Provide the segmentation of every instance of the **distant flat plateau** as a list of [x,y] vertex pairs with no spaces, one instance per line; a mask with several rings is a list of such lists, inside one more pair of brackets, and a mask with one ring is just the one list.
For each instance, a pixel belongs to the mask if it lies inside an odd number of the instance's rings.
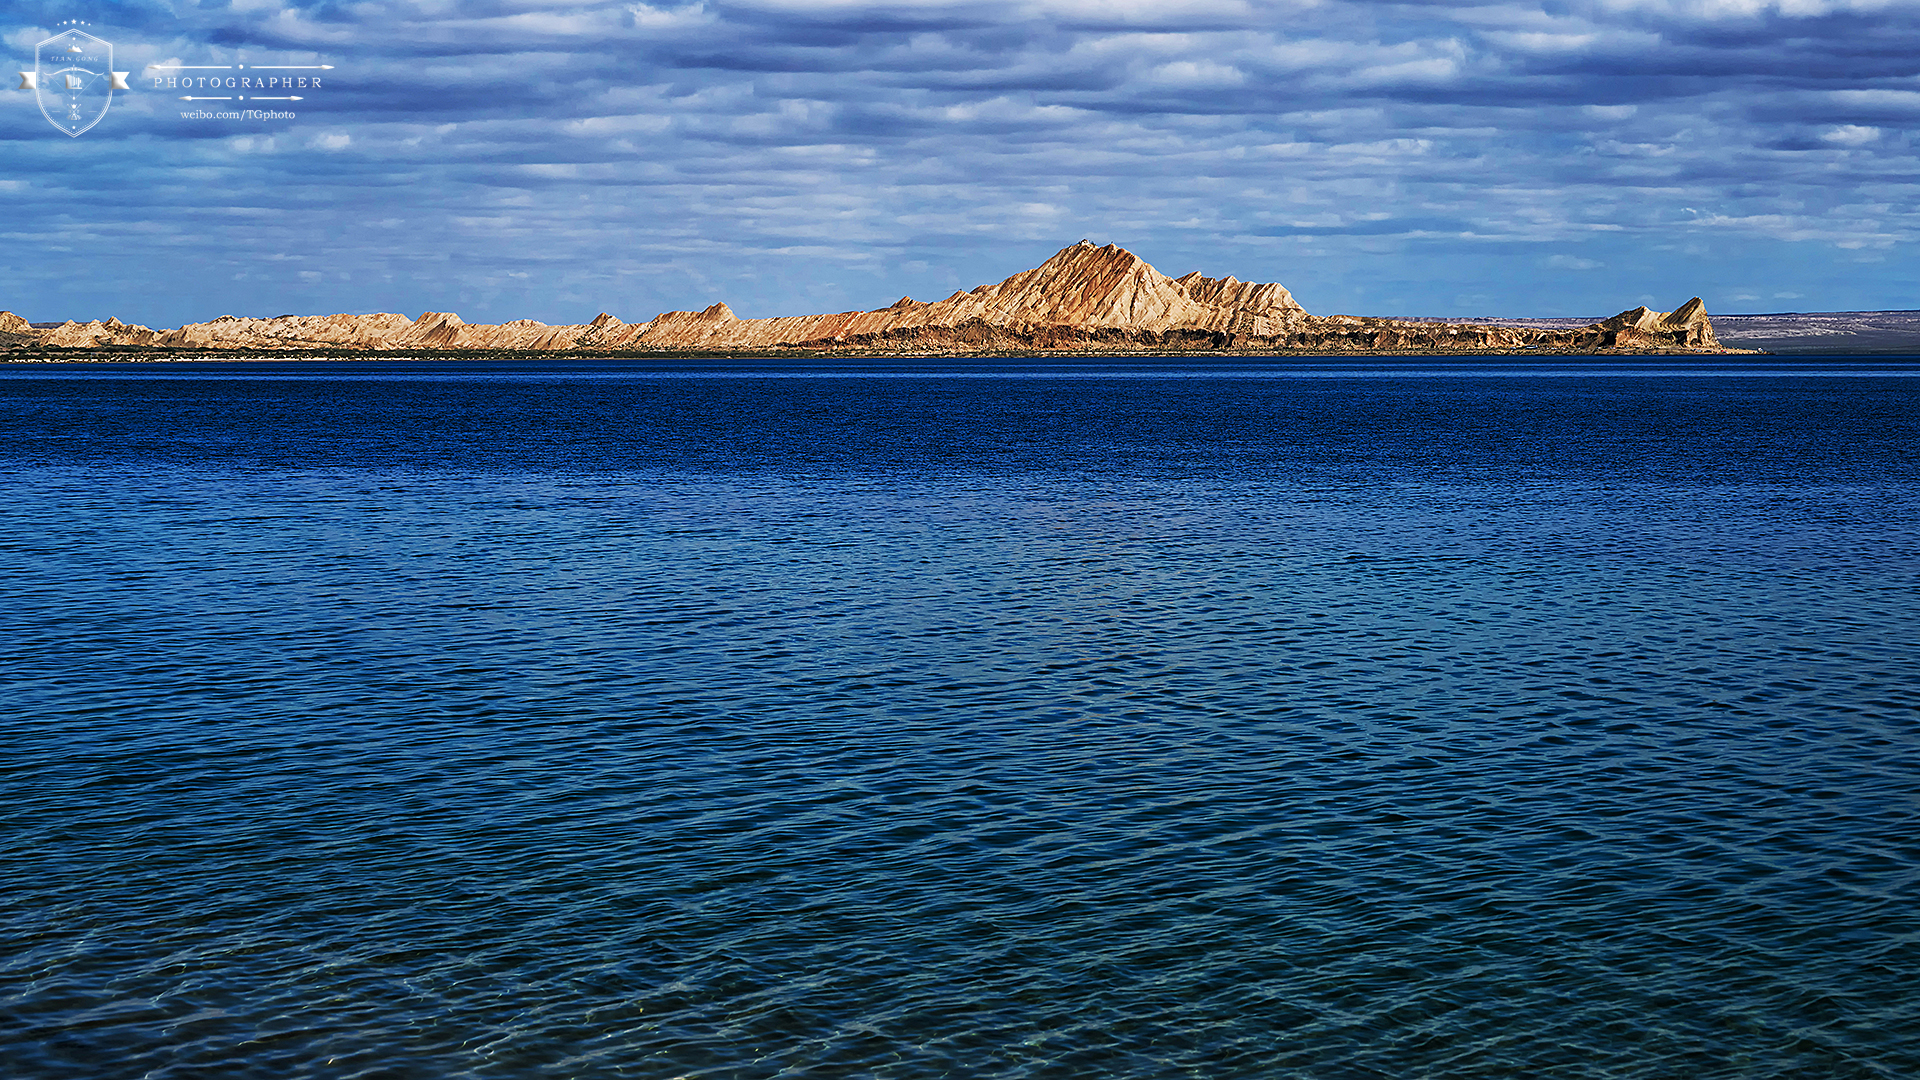
[[[1889,354],[1920,355],[1920,310],[1896,310],[1802,313],[1710,314],[1714,329],[1722,344],[1786,355]],[[1598,322],[1598,318],[1454,318],[1429,321],[1534,327],[1545,329],[1572,329]]]

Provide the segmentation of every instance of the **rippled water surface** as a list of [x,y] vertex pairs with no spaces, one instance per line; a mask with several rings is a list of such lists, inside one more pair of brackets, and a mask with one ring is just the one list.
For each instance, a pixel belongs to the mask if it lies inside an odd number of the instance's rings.
[[1167,362],[1064,365],[121,365],[0,371],[0,1074],[12,1077],[1914,1077],[1920,1065],[1920,379],[1896,366],[1647,363],[1550,369]]

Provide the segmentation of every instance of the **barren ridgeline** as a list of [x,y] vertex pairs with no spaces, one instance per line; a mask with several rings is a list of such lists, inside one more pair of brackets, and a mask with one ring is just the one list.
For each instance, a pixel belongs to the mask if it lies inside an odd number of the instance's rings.
[[524,319],[501,324],[468,324],[452,313],[429,312],[415,319],[393,314],[221,318],[165,331],[109,320],[35,325],[12,313],[0,312],[0,347],[18,354],[63,350],[133,349],[178,352],[368,353],[475,352],[738,353],[829,351],[885,355],[947,355],[1069,351],[1100,353],[1233,352],[1268,353],[1476,353],[1522,351],[1581,353],[1717,353],[1746,351],[1722,346],[1698,297],[1669,313],[1638,307],[1597,323],[1573,328],[1311,315],[1282,286],[1203,277],[1197,272],[1171,279],[1126,249],[1083,241],[1062,250],[1037,268],[931,303],[906,298],[878,310],[740,320],[721,302],[698,312],[674,311],[634,324],[604,313],[589,323],[552,326]]

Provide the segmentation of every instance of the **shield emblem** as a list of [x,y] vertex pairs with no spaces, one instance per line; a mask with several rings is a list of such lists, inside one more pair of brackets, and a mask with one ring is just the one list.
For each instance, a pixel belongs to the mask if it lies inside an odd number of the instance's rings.
[[42,113],[58,130],[75,137],[93,127],[108,111],[114,89],[128,89],[125,79],[128,73],[112,71],[112,44],[77,29],[70,29],[37,45],[36,67],[30,82]]

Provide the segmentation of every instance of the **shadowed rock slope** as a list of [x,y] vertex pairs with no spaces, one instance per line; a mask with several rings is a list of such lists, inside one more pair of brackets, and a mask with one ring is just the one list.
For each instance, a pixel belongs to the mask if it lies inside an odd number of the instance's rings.
[[904,298],[884,309],[763,319],[739,319],[721,302],[698,312],[674,311],[631,325],[605,313],[587,324],[552,326],[530,321],[469,325],[452,313],[429,312],[411,320],[396,314],[223,318],[161,331],[110,320],[36,327],[9,313],[0,313],[0,347],[147,348],[166,350],[528,351],[749,352],[772,350],[827,350],[912,355],[1042,350],[1135,351],[1231,350],[1257,352],[1476,352],[1518,350],[1585,352],[1725,352],[1698,297],[1667,314],[1640,307],[1583,328],[1553,328],[1309,315],[1281,285],[1206,278],[1196,272],[1171,279],[1125,249],[1082,242],[1062,250],[1037,268],[931,303]]

